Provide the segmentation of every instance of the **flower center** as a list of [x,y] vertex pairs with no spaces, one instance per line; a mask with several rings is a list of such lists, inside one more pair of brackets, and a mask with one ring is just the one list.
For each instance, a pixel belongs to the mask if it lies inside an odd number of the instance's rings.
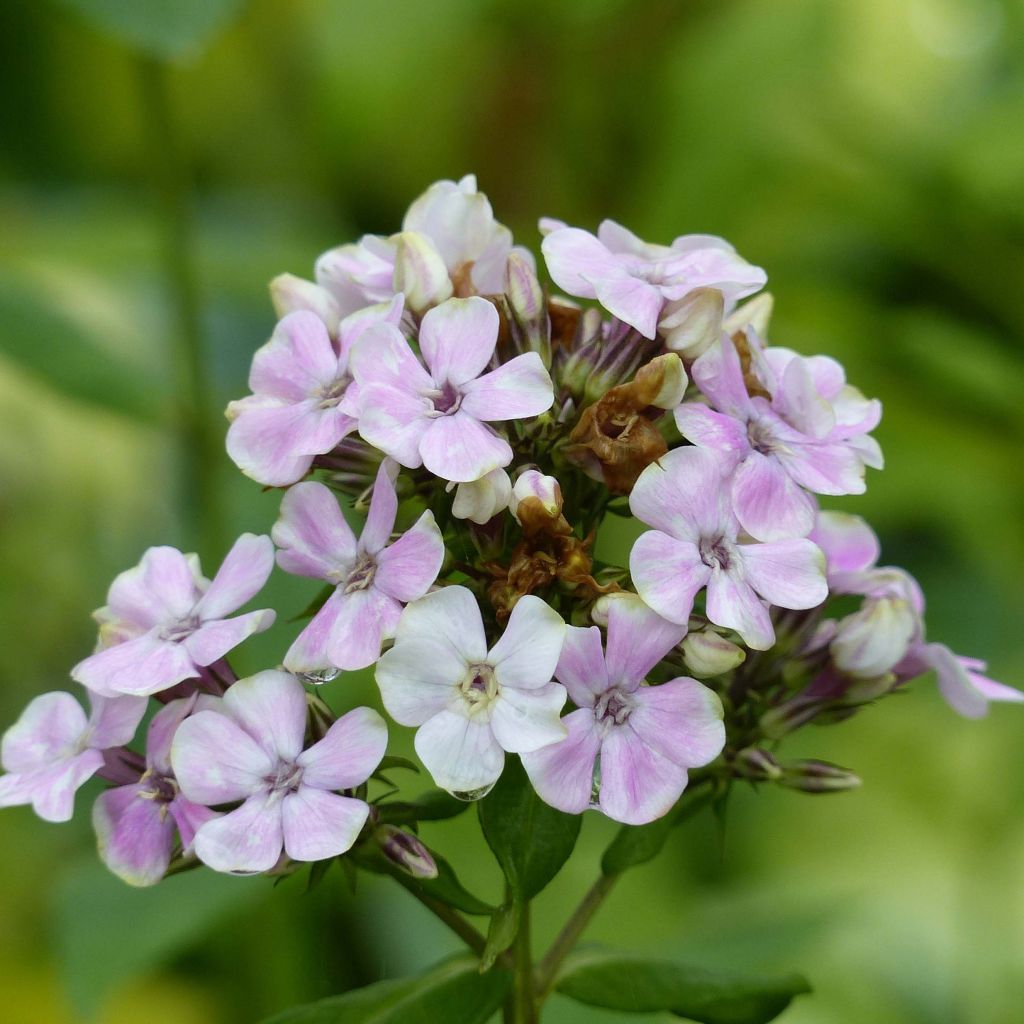
[[757,452],[763,455],[770,455],[779,450],[779,446],[769,426],[759,420],[750,420],[747,426],[747,437],[752,448]]
[[140,778],[140,783],[143,787],[138,794],[140,798],[154,801],[163,804],[169,804],[178,796],[179,788],[175,779],[155,772],[151,769],[147,769]]
[[376,563],[370,555],[362,555],[344,582],[344,593],[348,594],[367,589],[373,582],[377,568]]
[[346,375],[341,375],[319,389],[314,393],[320,400],[317,408],[325,409],[338,406],[352,380]]
[[272,793],[283,796],[298,790],[302,781],[303,771],[301,767],[293,762],[281,760],[273,773],[265,776],[264,781],[270,788]]
[[493,669],[488,663],[470,665],[459,687],[460,691],[470,710],[472,715],[486,710],[496,698],[499,692],[499,687]]
[[598,722],[608,726],[625,724],[634,706],[632,698],[627,694],[617,688],[613,688],[601,695],[594,707],[594,714]]
[[200,622],[198,616],[193,615],[182,619],[163,628],[160,634],[160,638],[166,641],[175,642],[180,642],[192,634],[199,628]]
[[702,537],[699,543],[699,551],[702,562],[711,569],[729,570],[733,557],[732,545],[722,536],[713,538]]
[[456,387],[449,381],[445,381],[440,388],[430,391],[428,395],[432,402],[434,411],[437,416],[451,415],[458,411],[463,397]]

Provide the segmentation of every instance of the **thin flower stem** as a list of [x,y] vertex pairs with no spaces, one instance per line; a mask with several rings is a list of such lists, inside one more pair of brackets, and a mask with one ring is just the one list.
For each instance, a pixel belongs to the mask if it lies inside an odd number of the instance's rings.
[[510,1005],[511,1012],[505,1015],[510,1024],[537,1024],[537,1002],[535,992],[530,933],[530,905],[527,901],[521,908],[518,928],[512,949],[514,961],[514,977]]
[[548,951],[537,966],[535,987],[538,1001],[546,998],[554,984],[558,969],[566,957],[571,951],[620,876],[602,874],[592,886],[556,938]]
[[475,954],[482,955],[486,944],[486,938],[459,913],[440,900],[417,889],[412,879],[407,879],[396,874],[391,876],[464,941]]

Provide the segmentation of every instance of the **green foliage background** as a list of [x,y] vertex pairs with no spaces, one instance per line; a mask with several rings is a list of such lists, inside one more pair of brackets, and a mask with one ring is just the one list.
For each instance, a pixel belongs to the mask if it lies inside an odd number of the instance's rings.
[[[158,184],[182,159],[188,170],[207,390],[201,419],[219,438],[223,402],[243,393],[248,360],[273,325],[264,283],[283,269],[305,275],[319,251],[364,232],[396,228],[405,205],[432,180],[475,171],[503,221],[532,246],[540,213],[588,226],[609,215],[656,241],[689,231],[722,233],[767,270],[778,302],[773,341],[841,358],[854,382],[887,406],[879,436],[889,463],[854,507],[877,524],[888,560],[911,568],[928,590],[930,632],[963,652],[988,656],[994,677],[1024,686],[1024,351],[1024,10],[1018,0],[735,0],[641,3],[624,0],[250,0],[6,0],[0,7],[0,73],[7,126],[0,167],[0,722],[11,723],[31,695],[66,685],[67,670],[93,643],[89,611],[101,603],[108,580],[154,542],[198,549],[212,567],[237,531],[269,529],[278,503],[218,457],[205,519],[195,512],[197,458],[177,388],[181,344],[165,264]],[[1004,707],[976,725],[956,718],[927,682],[839,727],[806,730],[791,747],[795,756],[826,756],[863,774],[861,792],[813,800],[787,791],[735,794],[723,836],[703,818],[681,830],[658,860],[633,872],[610,899],[589,938],[638,952],[759,971],[803,969],[817,988],[782,1017],[789,1024],[1013,1024],[1024,996],[1024,782],[1021,711]],[[86,791],[75,824],[49,827],[21,808],[0,817],[0,1018],[21,1022],[231,1024],[436,961],[455,941],[387,879],[371,879],[351,896],[338,875],[307,896],[301,884],[187,876],[138,894],[105,875],[93,856]],[[577,854],[540,901],[536,941],[546,942],[593,877],[612,826],[588,815]],[[424,829],[485,900],[501,899],[498,870],[469,816]],[[284,621],[308,602],[309,588],[276,575],[268,592],[283,621],[243,653],[244,670],[275,662],[297,627]],[[547,1019],[560,1024],[629,1020],[554,998]],[[336,708],[372,698],[372,684],[360,677],[328,688]],[[167,90],[176,141],[145,98],[154,81]],[[398,754],[408,747],[408,731],[393,727]]]

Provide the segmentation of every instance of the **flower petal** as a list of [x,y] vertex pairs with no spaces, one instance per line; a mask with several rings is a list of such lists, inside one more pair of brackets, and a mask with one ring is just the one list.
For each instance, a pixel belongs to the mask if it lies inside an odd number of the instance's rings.
[[680,797],[688,781],[687,771],[651,748],[627,725],[611,728],[601,744],[599,805],[602,812],[614,820],[633,825],[645,824],[666,814]]
[[520,753],[532,751],[564,739],[568,732],[559,717],[566,700],[565,686],[552,682],[539,688],[522,690],[511,687],[502,687],[498,697],[492,706],[490,724],[495,739],[507,752]]
[[662,617],[681,625],[687,625],[695,596],[707,583],[711,575],[711,569],[702,561],[696,544],[686,540],[679,540],[655,530],[642,534],[636,541],[630,554],[630,572],[635,586],[641,598]]
[[554,675],[557,680],[565,685],[572,700],[579,707],[591,707],[596,697],[608,689],[608,680],[600,630],[597,626],[583,627],[567,626],[565,638]]
[[629,499],[631,512],[641,521],[678,539],[696,542],[701,535],[708,536],[720,531],[726,525],[722,510],[723,474],[730,467],[722,457],[709,450],[688,446],[673,450],[645,468],[637,480]]
[[598,299],[602,306],[619,319],[630,325],[646,338],[652,339],[656,337],[658,324],[666,297],[659,288],[620,269],[617,273],[595,279],[594,286]]
[[194,849],[198,859],[216,871],[247,874],[267,871],[274,867],[280,858],[283,844],[282,803],[261,794],[250,798],[237,809],[225,815],[212,819],[201,826],[195,836]]
[[129,885],[150,886],[163,879],[170,862],[176,823],[167,810],[167,805],[142,795],[146,787],[136,784],[109,789],[99,796],[93,806],[92,819],[100,857],[110,870]]
[[361,388],[372,386],[384,386],[408,393],[423,393],[435,387],[434,381],[417,359],[401,331],[393,324],[381,323],[369,327],[362,333],[352,347],[350,358],[350,371]]
[[379,659],[383,640],[394,636],[403,609],[398,602],[374,586],[364,590],[333,595],[331,600],[336,602],[336,616],[328,641],[327,652],[330,664],[342,670],[351,671],[367,667]]
[[716,451],[725,456],[727,465],[735,464],[743,455],[751,450],[745,422],[727,414],[716,412],[698,402],[686,402],[677,407],[673,413],[680,433],[694,445]]
[[733,572],[720,570],[713,572],[708,583],[706,611],[709,619],[716,624],[737,631],[746,645],[756,650],[766,650],[771,647],[775,639],[774,629],[768,612],[751,587],[741,576]]
[[223,710],[260,745],[275,764],[279,760],[294,761],[302,750],[307,718],[307,702],[304,688],[296,677],[286,672],[267,670],[234,683],[226,692],[223,699]]
[[611,685],[634,686],[643,681],[654,666],[681,642],[687,631],[687,625],[670,622],[655,612],[641,599],[634,595],[621,595],[608,602],[607,677]]
[[876,564],[880,554],[880,544],[873,530],[862,517],[835,511],[823,511],[818,514],[816,525],[808,537],[821,548],[825,556],[829,574],[840,572],[863,572]]
[[324,860],[345,853],[355,842],[369,815],[369,807],[364,801],[327,792],[323,790],[303,785],[296,792],[288,794],[283,800],[281,810],[285,853],[292,859],[303,862]]
[[597,298],[594,283],[598,280],[621,272],[621,263],[595,235],[577,228],[562,227],[548,233],[542,243],[542,252],[550,275],[559,288],[573,296],[593,299]]
[[567,715],[562,721],[568,732],[563,740],[522,755],[522,762],[534,788],[542,799],[551,806],[568,813],[579,814],[590,805],[593,788],[595,762],[600,749],[601,739],[593,713],[589,708],[582,708]]
[[745,421],[751,413],[752,407],[744,377],[742,365],[735,345],[728,335],[723,334],[721,339],[696,360],[691,369],[691,375],[703,394],[709,399],[718,411]]
[[443,539],[432,512],[427,509],[409,530],[377,555],[377,569],[373,584],[387,595],[403,603],[417,599],[423,596],[436,579],[445,557],[445,549]]
[[732,482],[733,508],[740,523],[747,532],[759,540],[774,541],[794,537],[804,537],[814,525],[816,510],[815,501],[792,480],[778,460],[752,450],[737,469]]
[[199,804],[189,801],[180,794],[169,805],[170,813],[176,824],[180,838],[183,852],[191,855],[196,832],[205,823],[215,817],[219,816],[217,812]]
[[352,789],[366,781],[378,766],[386,751],[388,736],[387,724],[377,712],[367,707],[360,707],[349,712],[336,721],[322,738],[299,756],[297,762],[303,769],[303,785],[327,790]]
[[398,507],[397,495],[393,480],[393,473],[397,473],[397,467],[392,460],[385,459],[379,467],[371,498],[367,520],[358,542],[359,550],[375,556],[386,545],[393,531]]
[[104,749],[129,743],[134,737],[138,727],[147,710],[148,702],[144,697],[123,696],[119,697],[105,697],[98,695],[89,695],[92,708],[89,723],[88,745],[96,749]]
[[100,651],[85,659],[73,668],[71,674],[73,679],[97,693],[109,696],[120,694],[147,695],[159,692],[196,675],[196,670],[192,658],[183,645],[161,639],[154,631],[142,636]]
[[231,718],[217,711],[203,710],[189,717],[177,728],[172,745],[171,759],[176,779],[187,799],[205,805],[228,803],[245,798],[262,787],[263,780],[274,768],[276,763],[256,741]]
[[136,627],[143,632],[161,624],[171,622],[188,615],[199,596],[195,567],[189,557],[172,547],[161,546],[148,549],[137,566],[119,574],[110,586],[107,599],[108,610],[115,619]]
[[437,386],[447,381],[458,386],[474,380],[480,375],[494,354],[499,332],[499,317],[495,306],[485,299],[474,296],[466,298],[452,298],[429,310],[422,319],[419,335],[419,341],[424,359]]
[[454,794],[472,794],[490,787],[500,776],[504,763],[505,753],[495,738],[488,723],[454,710],[444,710],[424,723],[417,731],[414,744],[418,755],[437,785]]
[[476,480],[497,468],[507,466],[512,460],[512,451],[507,441],[467,412],[460,410],[452,415],[443,416],[430,420],[419,442],[419,451],[424,466],[432,473],[446,480],[464,482]]
[[642,687],[634,694],[635,704],[627,723],[650,748],[682,767],[693,768],[708,764],[721,753],[725,742],[722,703],[715,692],[691,678],[681,677],[659,685]]
[[760,544],[746,544],[739,547],[745,568],[747,581],[762,597],[774,605],[790,609],[806,609],[815,607],[823,602],[829,594],[825,576],[825,561],[823,553],[814,543],[803,538]]
[[481,614],[476,599],[470,590],[461,586],[449,586],[429,594],[407,606],[402,615],[396,634],[396,641],[414,637],[445,641],[470,664],[485,661],[487,657],[487,646]]
[[195,664],[201,666],[210,665],[228,653],[250,636],[268,629],[275,622],[276,612],[269,609],[262,609],[231,618],[206,622],[194,633],[185,638],[182,645],[188,652]]
[[467,383],[463,388],[462,410],[480,421],[502,421],[536,416],[548,410],[554,402],[552,381],[539,355],[533,351],[515,357],[494,370]]
[[282,500],[279,517],[272,530],[271,536],[278,547],[277,560],[279,566],[288,573],[325,580],[335,574],[348,572],[356,558],[356,539],[344,517],[336,497],[324,484],[310,481],[297,484],[288,489]]
[[385,709],[400,724],[410,726],[419,725],[443,710],[458,696],[457,688],[468,668],[466,660],[451,644],[442,639],[418,635],[400,640],[379,659],[376,669],[376,677]]
[[380,449],[407,468],[418,468],[422,463],[420,443],[428,427],[435,421],[428,417],[432,405],[423,395],[409,390],[379,385],[361,385],[360,400],[359,433],[366,442]]
[[520,597],[513,608],[503,635],[489,652],[488,660],[494,668],[496,679],[501,686],[522,689],[537,689],[551,682],[565,638],[566,626],[560,615],[540,598],[532,595]]
[[206,592],[195,607],[194,612],[203,620],[220,619],[244,605],[261,590],[269,577],[274,565],[274,548],[270,536],[245,533],[236,540]]
[[6,730],[0,744],[0,762],[6,771],[19,773],[28,772],[51,765],[55,760],[62,759],[68,749],[73,749],[85,734],[88,726],[87,717],[82,707],[71,694],[64,692],[51,692],[34,697],[13,725]]
[[317,388],[331,381],[337,375],[338,363],[327,328],[319,316],[306,310],[289,313],[277,325],[270,340],[255,353],[248,382],[252,392],[294,402],[308,398]]

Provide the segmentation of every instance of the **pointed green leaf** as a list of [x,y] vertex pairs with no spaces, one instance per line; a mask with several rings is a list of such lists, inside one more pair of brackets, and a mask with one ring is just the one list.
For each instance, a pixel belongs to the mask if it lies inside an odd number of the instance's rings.
[[531,900],[551,881],[571,854],[580,831],[581,817],[564,813],[545,804],[535,793],[518,758],[510,757],[497,784],[488,796],[479,803],[479,816],[485,837],[504,873],[514,898],[521,901]]
[[481,975],[475,958],[460,957],[442,964],[420,975],[410,978],[384,981],[340,995],[292,1008],[265,1020],[262,1024],[455,1024],[484,1024],[501,1005],[509,988],[511,977],[508,972],[496,970]]
[[728,971],[709,969],[600,951],[582,951],[569,958],[556,983],[559,992],[585,1004],[632,1013],[667,1011],[679,1017],[704,1024],[767,1024],[784,1011],[795,996],[809,992],[811,986],[799,975],[760,977]]
[[673,828],[693,816],[711,801],[711,795],[706,792],[685,800],[668,814],[648,824],[639,826],[622,826],[602,857],[602,870],[605,875],[616,875],[631,867],[644,863],[654,858],[664,846]]
[[515,902],[507,902],[492,915],[485,948],[481,958],[480,967],[481,972],[491,970],[498,956],[511,946],[517,933],[520,917],[519,904]]
[[411,800],[390,802],[377,805],[381,822],[398,823],[446,819],[454,817],[466,811],[471,806],[468,802],[456,799],[443,790],[430,790]]

